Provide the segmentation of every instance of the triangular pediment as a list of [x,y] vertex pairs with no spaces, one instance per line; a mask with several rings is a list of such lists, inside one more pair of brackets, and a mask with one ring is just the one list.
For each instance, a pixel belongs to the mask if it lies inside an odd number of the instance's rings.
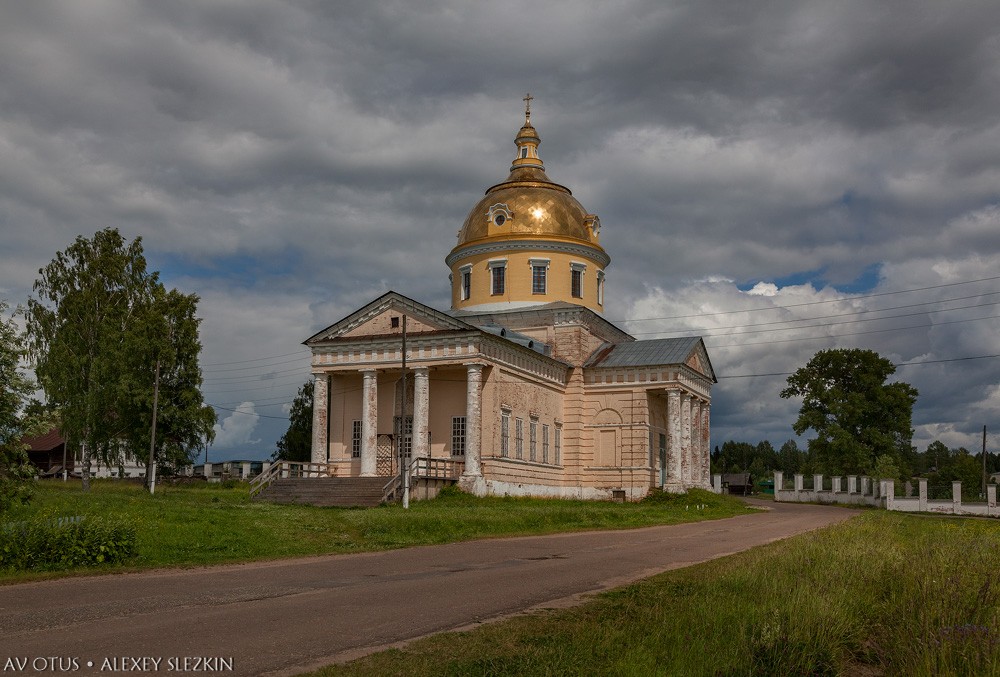
[[447,331],[476,331],[475,327],[442,312],[413,300],[398,293],[390,291],[311,337],[303,343],[309,345],[338,340],[361,339],[374,336],[388,336],[402,334],[402,317],[406,316],[406,329],[408,335]]
[[703,340],[699,339],[689,355],[685,363],[694,370],[710,378],[714,384],[718,381],[711,363]]
[[703,341],[700,337],[682,337],[680,338],[653,339],[617,344],[604,344],[592,353],[584,366],[593,368],[650,367],[684,365],[709,378],[713,382],[718,382]]

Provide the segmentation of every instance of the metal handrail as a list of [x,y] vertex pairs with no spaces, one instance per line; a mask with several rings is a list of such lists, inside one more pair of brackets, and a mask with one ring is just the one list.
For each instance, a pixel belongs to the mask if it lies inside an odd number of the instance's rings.
[[[434,479],[459,479],[464,469],[465,462],[446,458],[422,457],[413,457],[408,468],[411,478]],[[396,493],[401,487],[401,478],[398,474],[391,477],[383,488],[383,503],[393,500]]]
[[396,492],[400,487],[401,482],[401,478],[398,474],[391,477],[391,479],[384,485],[383,490],[382,503],[387,503],[393,500]]
[[331,475],[331,465],[327,463],[321,463],[286,461],[280,461],[271,465],[267,472],[262,473],[253,479],[250,484],[250,497],[252,498],[268,487],[275,479],[284,478],[324,477]]
[[418,457],[413,460],[410,470],[412,477],[416,477],[434,479],[456,479],[461,475],[464,468],[464,462],[446,458],[422,457]]

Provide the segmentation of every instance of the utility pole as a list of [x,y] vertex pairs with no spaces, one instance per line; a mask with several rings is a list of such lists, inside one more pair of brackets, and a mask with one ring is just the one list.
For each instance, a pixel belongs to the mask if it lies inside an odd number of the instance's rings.
[[987,494],[987,478],[986,449],[986,425],[983,426],[982,447],[982,464],[983,468],[982,485],[982,495],[984,498]]
[[407,317],[404,313],[402,318],[402,408],[400,426],[400,464],[403,494],[403,509],[409,509],[409,475],[408,460],[406,454],[407,426],[407,390],[406,357],[406,339]]
[[151,438],[149,457],[149,476],[148,478],[150,494],[154,494],[155,490],[156,471],[155,454],[155,441],[157,417],[158,395],[160,368],[160,361],[158,357],[156,364],[154,387],[154,395],[152,415]]

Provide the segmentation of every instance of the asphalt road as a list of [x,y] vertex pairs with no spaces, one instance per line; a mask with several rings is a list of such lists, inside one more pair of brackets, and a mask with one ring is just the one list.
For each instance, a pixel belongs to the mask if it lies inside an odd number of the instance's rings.
[[50,672],[100,673],[182,671],[250,675],[297,673],[425,635],[490,620],[534,607],[572,604],[583,594],[614,587],[663,571],[694,564],[848,519],[857,512],[837,507],[767,503],[773,510],[729,519],[625,531],[607,531],[489,540],[370,553],[314,557],[274,562],[65,579],[0,587],[0,671],[4,674]]

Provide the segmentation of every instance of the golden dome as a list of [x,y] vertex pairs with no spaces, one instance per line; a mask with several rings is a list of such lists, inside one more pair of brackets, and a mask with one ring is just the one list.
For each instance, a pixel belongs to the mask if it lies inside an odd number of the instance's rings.
[[506,180],[489,188],[484,197],[470,211],[459,234],[456,250],[467,244],[486,238],[556,237],[577,240],[603,251],[598,243],[599,221],[595,215],[589,214],[567,188],[551,181],[546,175],[543,162],[536,151],[541,140],[526,114],[525,125],[518,131],[515,141],[518,151]]
[[596,215],[588,213],[568,188],[550,181],[538,152],[540,139],[530,120],[530,98],[528,94],[524,123],[515,137],[517,152],[506,180],[489,188],[468,215],[458,235],[458,242],[444,261],[451,270],[452,309],[474,312],[504,310],[561,302],[582,306],[603,313],[605,270],[611,259],[599,244],[600,222]]

